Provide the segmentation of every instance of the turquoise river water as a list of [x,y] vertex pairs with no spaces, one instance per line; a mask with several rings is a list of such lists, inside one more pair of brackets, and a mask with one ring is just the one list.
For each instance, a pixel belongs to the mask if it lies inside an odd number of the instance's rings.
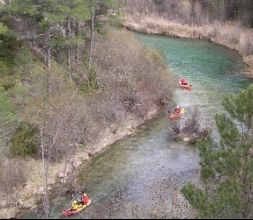
[[[181,188],[187,181],[198,182],[198,164],[199,160],[197,151],[194,146],[189,146],[169,140],[167,132],[168,121],[165,115],[146,124],[144,128],[138,130],[137,134],[120,141],[107,148],[104,152],[95,157],[93,161],[82,169],[81,178],[85,186],[84,190],[92,197],[92,205],[74,218],[187,218],[194,217],[194,212],[184,199],[180,192]],[[237,93],[244,89],[253,82],[238,75],[245,67],[238,53],[221,46],[205,41],[173,38],[136,34],[137,39],[144,44],[160,50],[173,73],[179,77],[183,76],[187,78],[193,86],[193,90],[189,92],[178,89],[174,92],[173,99],[179,105],[184,106],[186,110],[193,105],[197,105],[201,114],[201,118],[206,126],[215,127],[213,118],[214,114],[223,111],[221,103],[224,96],[228,94]],[[62,211],[70,205],[71,198],[58,198],[51,216],[53,218],[63,218]],[[30,214],[25,216],[31,218],[37,215]]]

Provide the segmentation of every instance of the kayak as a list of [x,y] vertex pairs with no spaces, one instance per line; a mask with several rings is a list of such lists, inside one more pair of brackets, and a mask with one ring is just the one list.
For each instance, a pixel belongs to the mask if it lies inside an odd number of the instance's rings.
[[77,208],[76,209],[70,208],[64,211],[63,214],[66,216],[64,217],[72,216],[78,214],[84,209],[88,207],[91,203],[91,200],[88,200],[90,201],[86,204],[81,205]]
[[[89,206],[90,206],[91,202],[91,200],[90,198],[87,204],[82,204],[78,205],[78,207],[74,209],[72,208],[70,208],[64,211],[63,213],[65,217],[76,215],[80,213],[81,211]],[[72,202],[72,206],[73,208],[73,204]]]
[[182,115],[185,113],[185,110],[182,108],[180,113],[179,114],[173,113],[169,115],[169,120],[171,120],[171,121],[179,119],[181,116]]
[[187,85],[183,85],[181,81],[182,80],[179,80],[179,84],[181,88],[185,89],[190,90],[192,89],[192,85],[188,85],[187,83]]

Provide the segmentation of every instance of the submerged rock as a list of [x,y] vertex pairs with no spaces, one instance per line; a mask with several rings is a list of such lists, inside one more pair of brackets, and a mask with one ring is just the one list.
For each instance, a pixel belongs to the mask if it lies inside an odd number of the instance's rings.
[[188,144],[195,144],[198,140],[203,139],[208,136],[208,131],[207,129],[203,129],[199,131],[194,133],[188,133],[180,132],[180,133],[176,135],[176,139],[180,141],[182,141]]

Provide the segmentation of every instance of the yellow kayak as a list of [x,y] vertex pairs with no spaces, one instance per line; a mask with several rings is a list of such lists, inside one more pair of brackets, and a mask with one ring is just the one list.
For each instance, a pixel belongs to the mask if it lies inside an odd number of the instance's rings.
[[[65,216],[66,217],[70,216],[75,215],[81,212],[81,211],[89,206],[90,206],[91,202],[91,199],[87,197],[88,198],[86,202],[84,203],[85,202],[80,202],[74,201],[72,204],[71,208],[68,209],[63,212],[63,213]],[[83,195],[87,196],[86,194]]]

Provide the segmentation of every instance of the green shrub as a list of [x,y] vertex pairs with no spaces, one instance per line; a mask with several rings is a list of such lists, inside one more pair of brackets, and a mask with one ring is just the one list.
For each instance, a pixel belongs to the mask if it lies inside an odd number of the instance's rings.
[[29,124],[29,123],[24,122],[20,124],[20,125],[17,129],[11,140],[10,151],[13,156],[24,156],[22,157],[31,156],[35,156],[37,153],[38,152],[39,140],[38,136],[39,132],[38,128],[35,127]]
[[5,78],[0,79],[0,86],[4,88],[4,90],[8,90],[13,88],[15,85],[15,80],[13,78],[9,77],[10,78],[5,77]]

